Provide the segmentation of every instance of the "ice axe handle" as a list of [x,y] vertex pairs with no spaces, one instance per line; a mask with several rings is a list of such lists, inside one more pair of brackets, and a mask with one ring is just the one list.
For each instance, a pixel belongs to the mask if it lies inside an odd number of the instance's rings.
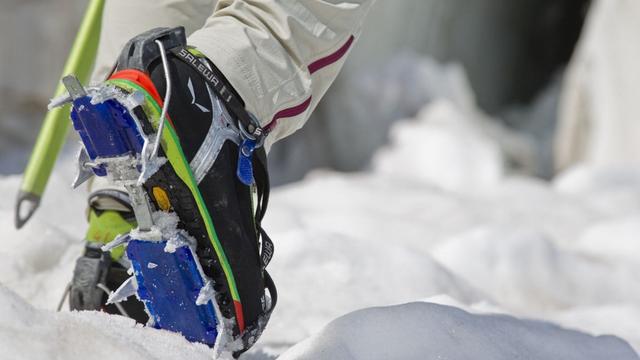
[[[30,219],[37,208],[50,176],[55,162],[64,143],[70,123],[68,107],[54,109],[48,112],[45,118],[37,140],[24,173],[16,206],[15,225],[19,228]],[[96,56],[100,32],[102,16],[105,0],[91,0],[88,6],[63,71],[63,75],[74,74],[85,83],[89,79],[92,67]],[[59,84],[55,97],[64,94],[64,87]]]

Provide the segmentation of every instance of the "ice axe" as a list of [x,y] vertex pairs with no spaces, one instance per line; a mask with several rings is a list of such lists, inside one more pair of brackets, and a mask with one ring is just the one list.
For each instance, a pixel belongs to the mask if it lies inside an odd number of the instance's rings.
[[[18,195],[15,212],[15,226],[19,229],[30,219],[38,207],[56,160],[65,141],[69,126],[69,106],[62,108],[56,108],[49,111],[45,117],[39,134],[27,166],[24,172],[22,183]],[[63,76],[73,74],[86,83],[89,78],[97,52],[103,11],[105,0],[91,0],[79,29],[63,71]],[[55,97],[63,95],[66,90],[60,82],[55,93]]]

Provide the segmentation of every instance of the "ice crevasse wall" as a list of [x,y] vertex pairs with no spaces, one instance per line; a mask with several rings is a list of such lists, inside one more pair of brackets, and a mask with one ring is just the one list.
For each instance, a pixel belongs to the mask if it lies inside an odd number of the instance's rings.
[[[343,72],[306,128],[295,138],[288,139],[274,155],[276,165],[289,164],[280,172],[294,178],[310,164],[333,166],[343,170],[362,168],[376,148],[387,141],[387,132],[392,122],[414,115],[422,106],[448,90],[438,88],[437,79],[429,78],[426,83],[402,62],[394,61],[406,51],[434,58],[438,61],[459,63],[466,74],[474,94],[468,101],[474,106],[495,112],[515,99],[508,98],[531,68],[523,58],[530,51],[527,39],[512,36],[521,22],[527,22],[527,11],[533,9],[530,4],[483,0],[475,2],[453,1],[425,1],[379,2],[372,11],[359,42],[353,50]],[[640,162],[640,123],[636,120],[640,112],[640,104],[637,100],[640,87],[640,44],[636,40],[640,35],[640,2],[632,0],[594,0],[585,8],[588,12],[574,51],[566,67],[557,68],[558,79],[546,96],[552,105],[545,116],[552,118],[545,125],[539,123],[533,126],[550,126],[546,133],[555,133],[549,141],[538,145],[550,152],[551,168],[558,171],[582,162],[599,165]],[[376,111],[371,111],[371,105],[376,106]]]
[[639,99],[640,93],[640,44],[637,40],[640,35],[640,2],[632,0],[601,0],[594,3],[590,12],[585,30],[564,80],[559,111],[558,134],[556,140],[556,151],[557,167],[563,168],[579,161],[596,164],[625,163],[640,163],[640,103]]

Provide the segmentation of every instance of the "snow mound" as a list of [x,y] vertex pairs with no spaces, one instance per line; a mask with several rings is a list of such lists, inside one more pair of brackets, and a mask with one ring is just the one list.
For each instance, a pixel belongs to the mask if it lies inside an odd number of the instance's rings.
[[86,227],[86,192],[81,190],[73,191],[69,185],[74,173],[73,162],[68,158],[58,164],[48,186],[48,190],[41,201],[41,207],[21,231],[14,228],[14,215],[15,197],[18,193],[21,176],[0,176],[0,193],[5,198],[0,203],[0,284],[8,287],[37,307],[51,309],[55,308],[71,276],[76,259],[82,250],[82,240]]
[[428,303],[410,303],[397,306],[365,309],[344,316],[333,321],[317,334],[293,347],[281,356],[279,360],[332,359],[350,360],[403,359],[475,359],[510,360],[517,358],[536,360],[559,359],[570,360],[639,359],[626,342],[612,336],[591,336],[575,331],[567,330],[552,324],[538,321],[517,319],[511,316],[486,314],[482,315],[472,314],[453,307]]
[[178,334],[143,327],[131,319],[94,312],[66,312],[56,313],[45,310],[37,310],[5,287],[0,285],[0,317],[2,321],[0,328],[0,346],[3,358],[20,359],[61,359],[70,360],[103,359],[135,360],[142,359],[211,359],[211,351],[207,346],[190,343]]
[[474,192],[481,188],[494,184],[503,177],[504,170],[504,159],[499,145],[483,132],[482,124],[473,117],[457,108],[450,101],[438,101],[428,106],[419,114],[414,122],[400,123],[393,127],[391,137],[394,147],[380,152],[373,161],[377,171],[428,182],[446,190]]
[[[609,302],[626,302],[640,301],[640,281],[634,272],[627,270],[618,263],[605,262],[592,256],[584,255],[577,252],[563,250],[546,235],[538,231],[498,227],[480,227],[448,240],[434,251],[434,257],[447,268],[454,269],[456,274],[499,299],[502,305],[513,311],[521,312],[536,309],[541,312],[573,306],[599,305]],[[585,277],[591,281],[584,281]]]
[[558,176],[553,183],[554,188],[560,193],[576,198],[595,210],[609,215],[624,216],[638,211],[638,198],[640,198],[640,163],[627,163],[629,164],[605,165],[589,165],[583,164],[569,169]]
[[[271,271],[280,290],[278,306],[279,310],[274,313],[268,330],[264,335],[265,341],[279,343],[295,343],[325,325],[326,321],[363,307],[406,302],[445,293],[469,303],[478,302],[485,298],[481,293],[432,259],[429,255],[398,246],[372,246],[371,241],[352,236],[313,229],[304,231],[292,230],[278,237],[278,259],[273,262]],[[321,222],[329,219],[317,219]],[[281,289],[296,289],[291,291]]]
[[579,241],[580,243],[581,251],[592,256],[605,255],[620,262],[626,261],[632,262],[640,258],[640,243],[637,238],[640,238],[640,214],[634,214],[629,216],[617,218],[613,220],[599,223],[586,229]]

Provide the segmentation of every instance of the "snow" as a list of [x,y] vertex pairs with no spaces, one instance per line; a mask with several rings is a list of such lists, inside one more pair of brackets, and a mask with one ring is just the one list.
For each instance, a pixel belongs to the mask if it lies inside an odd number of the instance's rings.
[[536,360],[559,359],[567,360],[602,359],[637,359],[637,355],[620,339],[610,336],[593,337],[579,332],[566,330],[551,324],[532,320],[522,320],[502,315],[476,315],[453,307],[429,303],[412,303],[403,305],[380,308],[371,308],[354,312],[333,321],[319,333],[291,348],[280,360],[330,359],[356,360],[397,359],[479,359],[508,360],[519,358]]
[[374,165],[379,172],[430,182],[446,190],[465,192],[477,192],[480,188],[494,184],[501,178],[504,172],[504,159],[499,145],[481,131],[481,124],[474,124],[471,118],[448,101],[439,101],[424,109],[426,113],[418,115],[419,122],[399,124],[392,129],[391,140],[396,146],[389,150],[380,152],[374,160]]
[[[318,331],[326,320],[364,307],[404,303],[427,298],[431,301],[451,303],[474,311],[507,313],[529,318],[544,319],[593,334],[614,334],[628,340],[638,349],[637,325],[640,295],[637,273],[640,259],[630,254],[620,261],[619,254],[636,244],[623,239],[637,239],[639,227],[630,214],[638,214],[640,203],[637,193],[640,176],[625,169],[576,169],[557,179],[555,183],[505,174],[502,155],[485,156],[496,152],[496,146],[482,131],[482,125],[445,102],[435,102],[423,109],[417,118],[394,126],[391,146],[378,153],[371,173],[348,175],[317,171],[303,182],[280,189],[274,196],[267,226],[277,240],[276,255],[270,269],[281,291],[279,310],[275,312],[269,330],[264,335],[263,344],[291,344]],[[618,198],[629,197],[624,212],[615,207],[601,206],[595,199],[606,199],[611,192]],[[625,224],[613,232],[620,240],[608,240],[607,233],[610,222]],[[421,138],[450,145],[442,150],[424,143]],[[429,168],[441,156],[441,172]],[[614,179],[606,182],[604,174]]]
[[106,314],[93,312],[64,312],[58,313],[34,308],[5,287],[0,286],[0,317],[2,321],[0,328],[0,346],[3,358],[18,359],[123,359],[174,359],[178,358],[191,359],[210,359],[210,349],[204,345],[190,343],[180,336],[166,331],[160,331],[136,325],[134,321],[120,316],[110,316]]
[[[327,358],[380,359],[391,352],[401,358],[422,358],[431,353],[444,358],[514,358],[514,354],[533,359],[553,358],[616,359],[638,358],[625,341],[639,351],[640,293],[640,249],[636,240],[640,232],[640,173],[626,168],[583,166],[573,168],[551,182],[510,174],[505,164],[505,147],[496,140],[495,132],[482,114],[443,98],[426,105],[415,118],[402,121],[393,126],[391,144],[377,154],[369,171],[350,174],[316,170],[303,181],[275,189],[264,225],[276,243],[275,256],[269,268],[279,290],[279,304],[262,338],[244,359],[271,359],[281,353],[283,359]],[[20,233],[13,229],[13,201],[0,204],[0,316],[0,345],[10,353],[23,349],[17,358],[34,359],[45,353],[65,359],[104,358],[210,358],[210,349],[188,343],[175,334],[137,327],[122,317],[91,313],[52,312],[72,274],[75,259],[82,250],[85,192],[69,190],[72,160],[67,158],[57,166],[52,183],[35,218]],[[19,183],[18,176],[0,177],[0,191],[11,200]]]

